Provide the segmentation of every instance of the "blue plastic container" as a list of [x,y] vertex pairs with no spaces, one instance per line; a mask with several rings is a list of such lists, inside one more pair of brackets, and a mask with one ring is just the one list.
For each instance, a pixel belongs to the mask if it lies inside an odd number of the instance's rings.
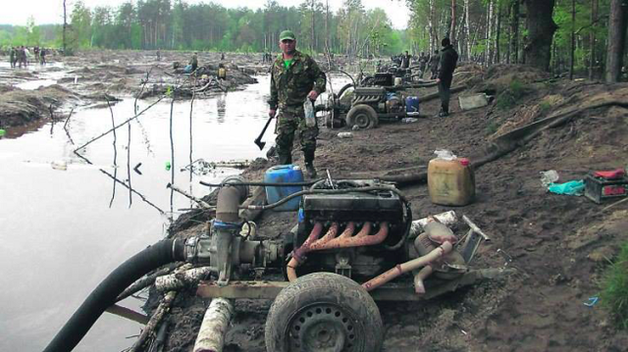
[[[304,180],[302,170],[297,166],[291,164],[275,166],[267,170],[265,174],[264,181],[268,183],[280,183],[303,182]],[[265,186],[267,202],[269,204],[275,203],[284,198],[292,194],[303,190],[302,186],[279,187],[281,186]],[[301,197],[296,197],[278,207],[271,209],[275,211],[296,211],[298,210]]]
[[416,96],[409,96],[407,97],[406,98],[406,115],[409,116],[417,116],[420,114],[419,107],[419,98]]

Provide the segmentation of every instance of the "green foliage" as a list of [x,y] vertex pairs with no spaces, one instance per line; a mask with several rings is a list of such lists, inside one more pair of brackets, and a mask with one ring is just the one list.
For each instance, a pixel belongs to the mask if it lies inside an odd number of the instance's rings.
[[528,92],[524,84],[519,79],[515,78],[510,83],[508,89],[507,89],[497,96],[496,102],[496,106],[501,109],[508,109],[513,107],[518,104],[519,100]]
[[[82,0],[74,2],[69,14],[67,32],[67,50],[87,49],[92,47],[118,49],[167,49],[260,52],[278,52],[278,34],[285,29],[291,29],[296,33],[299,49],[314,54],[323,52],[328,48],[331,52],[361,56],[397,54],[411,47],[412,36],[406,37],[405,31],[393,30],[391,21],[382,9],[365,10],[361,0],[345,0],[344,5],[339,11],[326,13],[325,2],[321,0],[303,0],[299,6],[280,6],[277,1],[267,0],[264,8],[255,11],[247,8],[227,8],[212,2],[195,2],[183,0],[128,0],[116,7],[106,6],[87,7]],[[51,45],[62,47],[62,26],[37,26],[32,19],[27,26],[10,26],[0,28],[0,45]]]
[[544,101],[539,104],[539,108],[541,113],[544,113],[550,110],[552,106],[552,104],[551,103],[547,101]]
[[624,329],[628,329],[628,242],[623,244],[620,253],[616,259],[608,269],[602,284],[603,288],[601,295],[601,303],[610,313],[613,317],[618,327]]
[[490,121],[486,127],[486,129],[487,135],[491,135],[497,132],[500,126],[500,124],[493,120],[491,121]]

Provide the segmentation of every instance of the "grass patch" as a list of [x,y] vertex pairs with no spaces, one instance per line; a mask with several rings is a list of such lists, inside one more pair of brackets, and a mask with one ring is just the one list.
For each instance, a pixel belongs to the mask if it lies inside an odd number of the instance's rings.
[[486,127],[487,134],[490,135],[491,135],[497,132],[500,126],[500,124],[495,121],[490,121]]
[[618,328],[624,329],[628,329],[628,241],[622,245],[620,253],[616,259],[608,269],[603,281],[603,290],[601,294],[601,303],[610,313]]
[[540,112],[544,113],[551,109],[552,105],[551,103],[547,101],[544,101],[539,104],[539,106]]
[[514,107],[523,96],[527,94],[527,89],[523,82],[518,79],[513,79],[510,83],[508,88],[503,92],[497,96],[496,103],[497,107],[504,110]]

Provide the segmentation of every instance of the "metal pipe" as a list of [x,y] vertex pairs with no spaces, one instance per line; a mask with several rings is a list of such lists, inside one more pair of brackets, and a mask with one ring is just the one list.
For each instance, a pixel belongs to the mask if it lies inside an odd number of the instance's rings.
[[353,222],[349,222],[346,227],[344,231],[342,233],[338,238],[344,238],[351,237],[353,234],[355,230],[355,223]]
[[423,294],[426,292],[424,284],[424,280],[433,272],[433,268],[431,265],[427,265],[421,269],[414,277],[414,281],[415,291],[418,294]]
[[239,206],[241,202],[240,200],[242,196],[239,188],[237,187],[230,186],[221,188],[218,194],[217,201],[216,216],[216,220],[233,223],[239,221]]
[[323,227],[322,223],[316,222],[310,234],[306,240],[298,249],[294,250],[291,259],[287,265],[286,269],[286,273],[289,281],[292,282],[297,279],[296,271],[296,267],[303,261],[303,257],[309,250],[310,245],[316,241],[319,237],[322,231]]
[[318,245],[325,243],[335,238],[338,232],[339,226],[338,222],[333,222],[327,233],[323,237],[319,239],[310,246],[310,250],[314,250],[314,248]]
[[380,230],[376,234],[371,236],[367,235],[371,227],[371,222],[366,222],[358,235],[348,238],[337,238],[321,245],[316,248],[316,250],[320,250],[344,248],[376,245],[382,243],[387,237],[389,228],[387,222],[382,222],[380,225]]
[[446,242],[426,255],[395,266],[395,267],[385,272],[361,285],[368,291],[370,291],[386,283],[403,274],[429,264],[440,258],[453,250],[453,246],[450,242]]
[[[370,222],[366,222],[360,232],[356,236],[343,238],[337,237],[328,241],[321,242],[316,240],[322,229],[322,225],[317,222],[312,232],[303,245],[293,252],[293,257],[288,264],[286,270],[289,281],[293,281],[297,279],[296,270],[297,266],[304,261],[302,258],[307,252],[329,249],[333,249],[354,247],[369,246],[378,244],[384,241],[388,234],[388,223],[383,221],[380,225],[380,230],[374,235],[368,236],[372,226]],[[316,230],[318,231],[313,241],[311,241]],[[316,225],[320,225],[321,229],[316,229]]]

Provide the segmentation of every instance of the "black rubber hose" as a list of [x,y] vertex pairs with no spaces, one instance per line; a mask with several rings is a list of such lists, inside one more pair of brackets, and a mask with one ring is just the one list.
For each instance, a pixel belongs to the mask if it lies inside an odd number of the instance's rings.
[[355,84],[353,83],[349,83],[345,85],[339,90],[337,97],[338,99],[342,98],[342,94],[348,89],[355,86]]
[[44,352],[69,352],[77,345],[105,310],[116,302],[116,298],[121,292],[138,279],[149,272],[163,265],[176,261],[185,260],[184,247],[184,240],[162,240],[138,253],[126,261],[117,268],[94,289],[45,349]]
[[[287,187],[306,186],[310,186],[317,182],[323,180],[327,180],[323,178],[318,179],[309,181],[299,182],[287,182],[283,183],[275,182],[242,182],[237,184],[240,185],[255,186],[259,186],[266,187],[264,186],[281,187]],[[202,181],[198,181],[201,185],[209,187],[222,187],[226,185],[223,183],[209,183]]]

